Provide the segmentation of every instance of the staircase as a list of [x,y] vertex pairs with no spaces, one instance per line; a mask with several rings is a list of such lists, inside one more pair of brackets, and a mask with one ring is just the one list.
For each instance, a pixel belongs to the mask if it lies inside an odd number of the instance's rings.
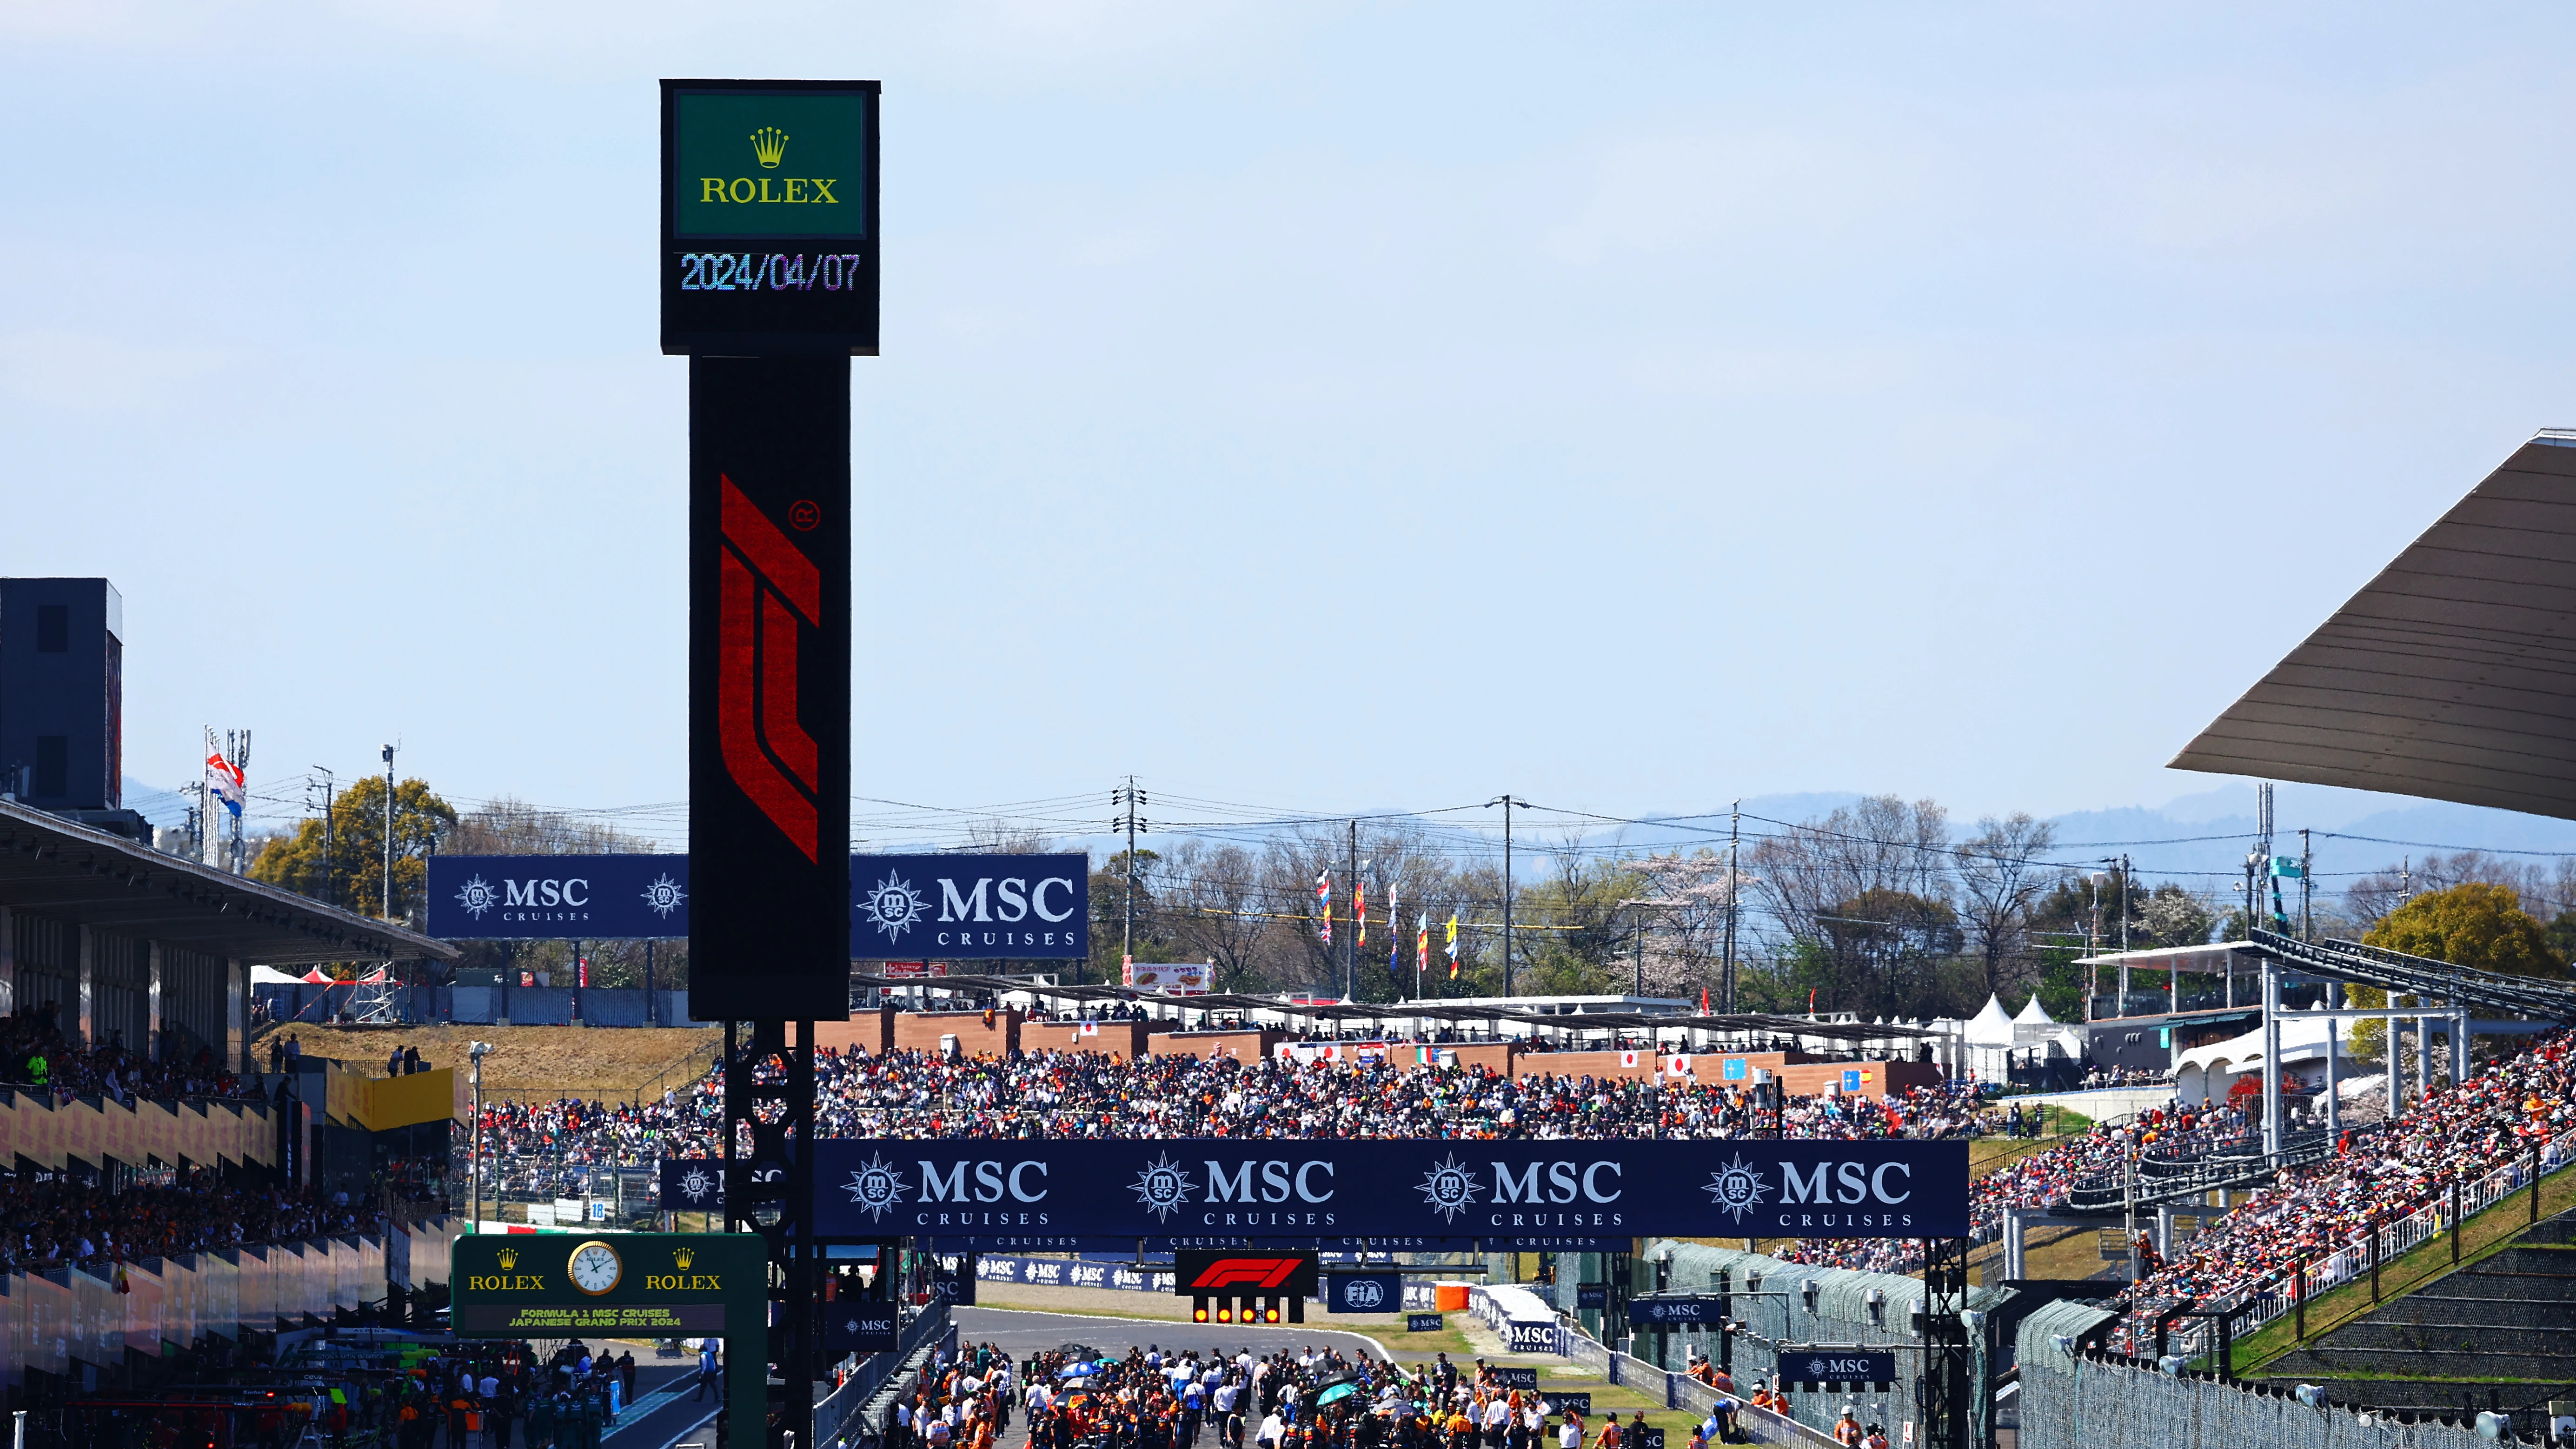
[[2439,1278],[2264,1365],[2252,1381],[2283,1386],[2318,1384],[2338,1404],[2454,1416],[2465,1410],[2517,1411],[2526,1416],[2546,1410],[2550,1399],[2576,1398],[2576,1209],[2536,1225],[2494,1255]]

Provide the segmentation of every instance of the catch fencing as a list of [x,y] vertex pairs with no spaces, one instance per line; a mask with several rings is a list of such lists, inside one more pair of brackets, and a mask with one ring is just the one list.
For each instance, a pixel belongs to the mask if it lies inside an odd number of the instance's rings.
[[[1698,1244],[1657,1242],[1654,1251],[1671,1250],[1667,1287],[1672,1292],[1731,1294],[1733,1316],[1747,1326],[1726,1344],[1717,1333],[1640,1330],[1635,1341],[1652,1368],[1679,1369],[1693,1349],[1713,1358],[1731,1357],[1730,1373],[1741,1393],[1749,1394],[1757,1378],[1777,1385],[1780,1346],[1818,1344],[1860,1346],[1895,1353],[1898,1376],[1887,1391],[1790,1393],[1790,1417],[1812,1429],[1828,1432],[1847,1404],[1862,1423],[1880,1422],[1900,1444],[1905,1424],[1915,1419],[1925,1354],[1916,1319],[1924,1295],[1921,1280],[1896,1274],[1793,1264],[1756,1254]],[[1971,1334],[1971,1383],[1991,1381],[1983,1334]],[[2002,1289],[1974,1290],[1967,1306],[1980,1310],[1990,1307]],[[1982,1433],[1988,1404],[1979,1398],[1977,1430]]]
[[2418,1449],[2475,1449],[2490,1443],[2471,1425],[2408,1422],[2334,1406],[2312,1406],[2285,1392],[2244,1387],[2201,1376],[2173,1376],[2113,1355],[2074,1350],[2082,1334],[2105,1319],[2101,1312],[2073,1304],[2053,1304],[2026,1319],[2019,1332],[2019,1449]]

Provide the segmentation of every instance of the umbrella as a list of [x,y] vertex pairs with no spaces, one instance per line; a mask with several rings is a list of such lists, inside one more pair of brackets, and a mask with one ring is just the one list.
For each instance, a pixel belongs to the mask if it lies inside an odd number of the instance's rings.
[[1343,1382],[1324,1389],[1314,1400],[1317,1407],[1327,1406],[1357,1392],[1358,1384],[1350,1382]]

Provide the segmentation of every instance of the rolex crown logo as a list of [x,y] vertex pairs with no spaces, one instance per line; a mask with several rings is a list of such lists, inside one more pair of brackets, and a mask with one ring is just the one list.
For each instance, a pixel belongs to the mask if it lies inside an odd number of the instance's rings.
[[684,1271],[689,1269],[693,1263],[695,1252],[693,1248],[684,1246],[673,1249],[673,1259],[676,1267]]
[[503,1271],[514,1271],[520,1254],[515,1248],[504,1247],[496,1252],[496,1260]]
[[763,127],[750,135],[759,166],[764,169],[775,169],[781,164],[786,144],[791,137],[774,127]]

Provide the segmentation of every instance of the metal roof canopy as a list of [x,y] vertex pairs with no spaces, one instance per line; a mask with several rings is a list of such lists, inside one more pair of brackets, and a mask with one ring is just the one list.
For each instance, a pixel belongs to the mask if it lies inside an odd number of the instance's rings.
[[2178,754],[2172,768],[2335,785],[2576,819],[2576,430],[2544,430],[2508,458]]
[[2566,981],[2493,973],[2336,938],[2312,943],[2256,928],[2252,944],[2267,957],[2318,978],[2359,981],[2388,990],[2465,1005],[2522,1014],[2560,1022],[2576,1021],[2576,986]]
[[313,964],[358,960],[456,960],[460,948],[369,918],[322,905],[298,894],[146,848],[116,835],[70,822],[14,801],[0,800],[0,904],[88,927],[215,956],[261,963]]

